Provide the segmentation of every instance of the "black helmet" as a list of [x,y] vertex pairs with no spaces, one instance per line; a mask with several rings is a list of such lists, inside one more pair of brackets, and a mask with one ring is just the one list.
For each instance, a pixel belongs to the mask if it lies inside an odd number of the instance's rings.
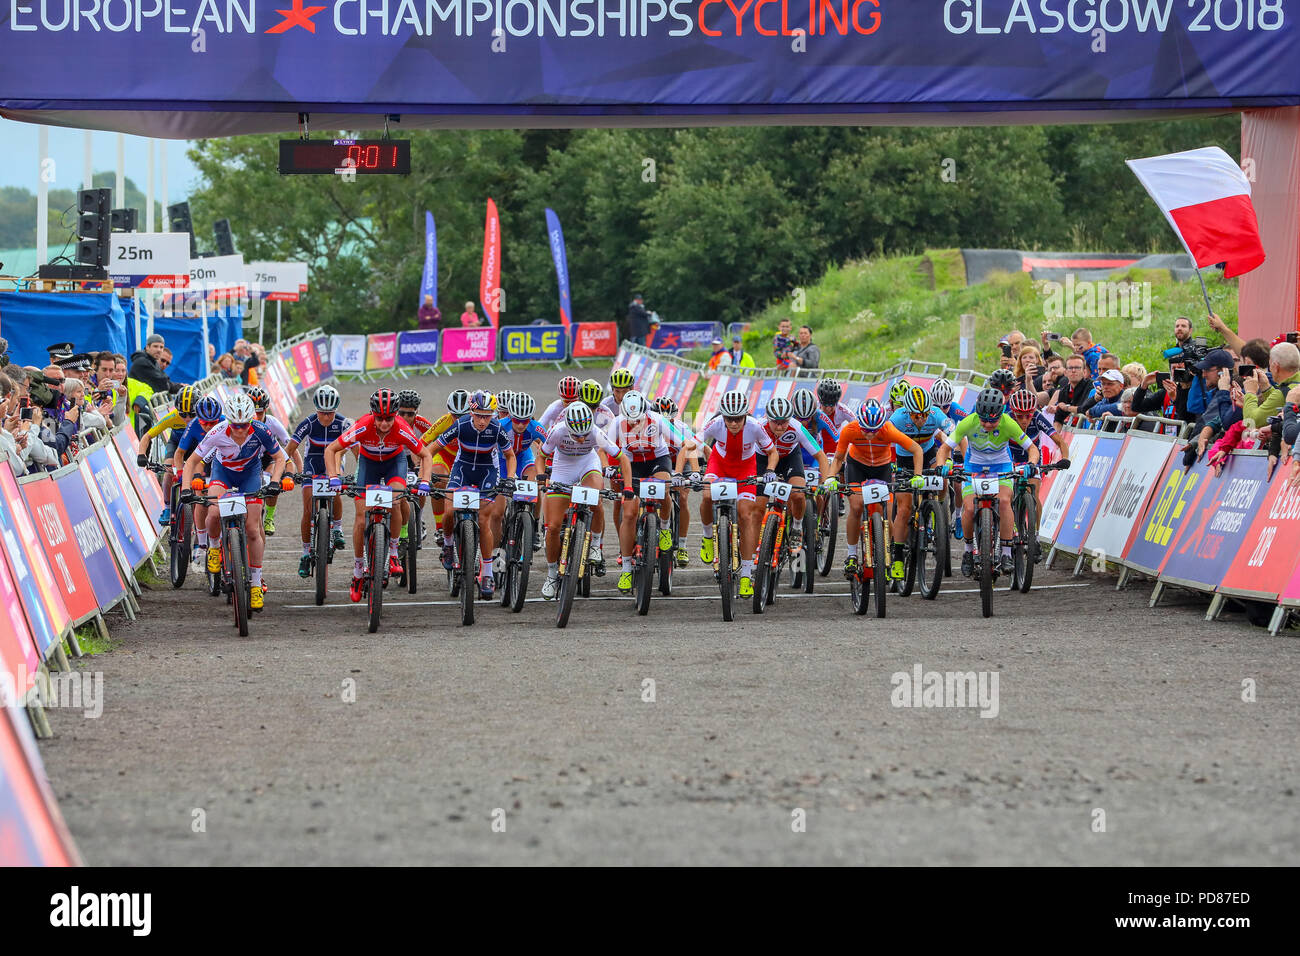
[[824,379],[817,385],[817,396],[823,405],[832,405],[838,402],[842,396],[842,387],[840,383],[833,379]]
[[398,407],[402,409],[418,409],[422,400],[420,393],[411,389],[404,389],[398,392]]
[[975,412],[982,421],[992,421],[997,419],[1003,414],[1005,406],[1005,398],[1000,390],[993,387],[986,387],[979,393],[975,405]]
[[1014,374],[1009,369],[998,369],[989,375],[987,382],[988,386],[998,389],[1004,393],[1013,389],[1016,383]]

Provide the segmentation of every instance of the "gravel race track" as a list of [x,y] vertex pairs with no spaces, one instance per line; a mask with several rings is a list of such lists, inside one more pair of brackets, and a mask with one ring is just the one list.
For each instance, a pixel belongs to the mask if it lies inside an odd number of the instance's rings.
[[[887,620],[852,615],[843,577],[820,578],[811,597],[783,589],[769,613],[756,618],[745,602],[732,624],[722,623],[715,585],[698,562],[698,514],[692,521],[691,565],[678,573],[672,599],[656,594],[646,618],[615,592],[615,574],[598,580],[563,631],[538,593],[546,565],[538,554],[522,614],[481,603],[474,627],[461,627],[430,541],[422,553],[420,593],[389,587],[380,633],[366,634],[365,607],[347,602],[347,553],[332,565],[330,601],[320,609],[297,574],[299,497],[295,492],[280,507],[267,561],[268,605],[240,639],[224,601],[208,597],[193,573],[182,589],[146,592],[138,623],[111,616],[116,649],[83,662],[104,675],[104,709],[97,720],[68,709],[49,712],[57,736],[40,746],[55,792],[85,860],[92,865],[213,864],[1291,864],[1299,863],[1300,644],[1247,625],[1239,614],[1206,624],[1204,599],[1175,590],[1150,611],[1148,581],[1116,593],[1114,576],[1038,571],[1031,595],[996,593],[993,618],[982,620],[973,582],[951,577],[936,602],[890,596]],[[998,713],[985,719],[977,709],[892,707],[892,676],[923,670],[997,673]],[[409,380],[439,410],[450,388],[485,379],[491,388],[529,388],[543,407],[555,391],[555,370]],[[343,410],[356,414],[374,385],[347,384]],[[1256,681],[1256,701],[1242,701],[1245,678]],[[654,680],[654,702],[643,701],[644,680]],[[343,700],[347,680],[355,681],[355,703]]]

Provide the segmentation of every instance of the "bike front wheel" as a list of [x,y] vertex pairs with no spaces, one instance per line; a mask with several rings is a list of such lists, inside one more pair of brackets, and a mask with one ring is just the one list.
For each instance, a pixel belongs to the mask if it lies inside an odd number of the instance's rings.
[[231,527],[226,530],[225,552],[232,589],[232,603],[234,610],[235,624],[241,636],[247,636],[249,632],[250,593],[248,579],[248,571],[243,544],[243,535],[238,527]]

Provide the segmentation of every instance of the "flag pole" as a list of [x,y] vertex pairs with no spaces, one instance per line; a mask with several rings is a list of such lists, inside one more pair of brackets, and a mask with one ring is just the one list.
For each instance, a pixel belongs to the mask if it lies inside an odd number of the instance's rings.
[[1214,314],[1212,306],[1211,306],[1207,290],[1199,265],[1196,269],[1196,273],[1201,286],[1207,309],[1207,314],[1210,315]]

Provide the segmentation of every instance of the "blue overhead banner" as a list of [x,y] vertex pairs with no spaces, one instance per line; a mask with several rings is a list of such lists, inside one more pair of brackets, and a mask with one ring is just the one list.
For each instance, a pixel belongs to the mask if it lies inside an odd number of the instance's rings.
[[431,211],[426,210],[425,259],[419,298],[419,304],[423,305],[425,296],[432,296],[432,305],[437,306],[437,246],[435,221]]
[[1228,107],[1300,104],[1300,9],[1284,0],[574,0],[321,0],[320,4],[263,0],[114,0],[9,0],[0,11],[0,109],[50,112],[107,109],[143,111],[100,120],[116,127],[147,127],[177,138],[279,129],[300,113],[402,113],[404,126],[419,114],[645,116],[886,112],[919,114],[946,110]]

